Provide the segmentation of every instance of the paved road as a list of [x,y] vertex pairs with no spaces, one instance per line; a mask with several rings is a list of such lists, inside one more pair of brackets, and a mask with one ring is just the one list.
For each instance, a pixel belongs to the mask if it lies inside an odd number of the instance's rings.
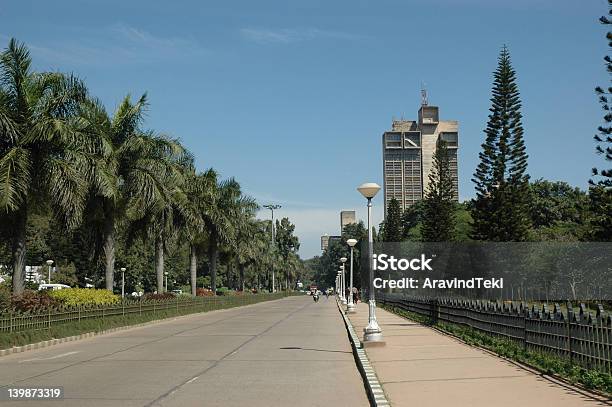
[[256,304],[245,307],[194,315],[153,325],[0,358],[0,386],[64,386],[65,400],[38,402],[0,402],[1,405],[24,407],[29,405],[60,406],[266,406],[368,406],[367,397],[352,354],[346,332],[333,299],[324,299],[315,304],[310,297],[303,296]]
[[[366,348],[366,352],[391,405],[395,407],[407,406],[432,407],[448,406],[459,407],[515,407],[520,406],[591,407],[607,405],[587,397],[567,387],[554,383],[504,360],[431,329],[378,308],[377,319],[383,330],[386,346]],[[368,323],[368,306],[360,302],[356,314],[350,314],[350,319],[359,334]]]

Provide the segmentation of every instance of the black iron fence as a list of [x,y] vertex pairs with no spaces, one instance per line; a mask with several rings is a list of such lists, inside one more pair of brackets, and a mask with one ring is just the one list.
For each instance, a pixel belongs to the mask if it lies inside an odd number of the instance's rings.
[[434,321],[463,325],[491,335],[505,338],[521,344],[525,349],[547,352],[569,360],[585,368],[596,369],[606,372],[612,372],[612,316],[605,312],[603,306],[598,305],[592,313],[582,303],[576,309],[569,302],[562,307],[557,302],[550,310],[546,304],[540,308],[535,306],[530,307],[523,303],[502,303],[474,300],[405,298],[382,294],[377,297],[377,302],[427,317]]
[[181,315],[198,312],[203,312],[251,304],[285,297],[289,293],[281,292],[281,293],[226,296],[192,297],[177,297],[165,300],[146,300],[126,301],[113,305],[86,307],[69,307],[61,309],[51,309],[29,313],[19,313],[13,312],[0,315],[0,334],[7,333],[49,329],[53,326],[72,322],[106,318],[144,315],[153,316]]

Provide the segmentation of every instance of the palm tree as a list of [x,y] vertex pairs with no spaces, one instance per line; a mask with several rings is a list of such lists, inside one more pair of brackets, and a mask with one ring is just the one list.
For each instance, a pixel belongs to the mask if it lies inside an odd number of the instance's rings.
[[92,229],[99,232],[99,240],[104,257],[106,289],[113,290],[116,246],[116,236],[118,225],[125,221],[143,219],[142,214],[156,212],[173,194],[175,200],[182,199],[179,191],[167,187],[176,187],[177,167],[182,161],[190,159],[184,149],[177,141],[142,130],[141,126],[148,105],[145,93],[134,104],[129,95],[125,97],[111,117],[101,103],[96,100],[90,100],[82,106],[80,115],[87,133],[99,141],[102,146],[100,164],[96,169],[97,173],[106,175],[98,177],[107,180],[106,188],[112,190],[112,194],[106,194],[98,188],[91,189],[88,221]]
[[202,215],[212,203],[214,193],[216,189],[216,178],[210,171],[206,173],[193,174],[188,177],[185,186],[185,191],[192,216],[196,218],[197,222],[192,222],[187,225],[185,231],[189,245],[189,263],[191,290],[192,295],[196,296],[197,290],[197,259],[199,254],[207,242],[207,237],[204,231],[204,225]]
[[269,240],[261,221],[256,220],[252,211],[245,211],[245,218],[241,220],[236,238],[235,246],[236,256],[236,261],[239,272],[239,285],[241,290],[245,290],[245,268],[262,260],[260,255],[268,250]]
[[163,292],[164,264],[164,256],[170,242],[176,239],[187,224],[199,221],[190,209],[185,191],[185,181],[193,172],[193,157],[178,141],[148,133],[144,153],[148,170],[144,173],[134,173],[135,179],[128,177],[127,182],[144,183],[150,195],[136,194],[128,194],[129,204],[127,208],[127,218],[129,222],[128,233],[128,241],[132,240],[134,236],[139,235],[145,239],[153,237],[155,254],[155,267],[158,293]]
[[80,221],[88,185],[92,180],[91,161],[98,147],[93,141],[78,131],[78,121],[74,121],[74,115],[87,94],[84,84],[74,76],[57,73],[36,73],[31,70],[31,58],[25,45],[11,39],[6,50],[0,54],[0,213],[9,220],[12,233],[13,291],[16,295],[23,291],[26,248],[26,226],[28,215],[44,202],[49,203],[55,215],[68,227],[75,227]]
[[208,236],[208,247],[209,265],[212,291],[216,293],[216,275],[220,244],[234,245],[237,230],[241,220],[241,214],[245,212],[256,210],[257,205],[252,198],[242,195],[240,185],[232,178],[219,183],[217,174],[214,170],[210,169],[203,174],[207,178],[210,188],[210,200],[204,203],[203,211],[201,213],[202,217]]

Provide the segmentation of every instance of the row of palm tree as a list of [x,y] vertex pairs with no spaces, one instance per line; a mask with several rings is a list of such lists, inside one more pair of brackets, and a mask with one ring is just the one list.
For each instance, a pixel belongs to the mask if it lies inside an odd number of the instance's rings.
[[12,241],[13,293],[23,292],[26,251],[26,225],[30,214],[44,206],[68,228],[85,225],[93,247],[104,263],[106,289],[113,290],[117,235],[119,230],[126,231],[129,240],[143,238],[154,242],[157,291],[163,292],[164,256],[170,243],[180,239],[187,239],[190,249],[189,261],[192,294],[196,294],[197,255],[208,253],[212,292],[216,291],[217,264],[221,247],[228,247],[240,271],[240,284],[244,289],[244,272],[247,267],[264,268],[273,261],[265,223],[255,219],[256,201],[242,193],[240,186],[234,179],[221,180],[213,169],[197,174],[192,155],[175,139],[143,128],[143,121],[148,105],[146,94],[134,101],[127,95],[113,114],[109,113],[100,101],[90,95],[84,83],[75,76],[61,73],[33,72],[29,51],[25,45],[11,38],[6,50],[0,54],[0,222]]

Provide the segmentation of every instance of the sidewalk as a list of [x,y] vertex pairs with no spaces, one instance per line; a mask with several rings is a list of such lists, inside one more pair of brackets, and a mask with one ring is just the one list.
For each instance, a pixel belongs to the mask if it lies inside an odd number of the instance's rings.
[[[441,406],[466,407],[494,406],[499,407],[519,407],[542,406],[567,407],[602,406],[607,404],[595,401],[569,389],[545,379],[481,350],[469,346],[455,339],[378,308],[377,319],[382,329],[386,346],[366,348],[366,352],[387,397],[392,406],[402,406],[437,407]],[[368,306],[359,302],[356,314],[348,314],[357,334],[361,337],[368,318]]]

